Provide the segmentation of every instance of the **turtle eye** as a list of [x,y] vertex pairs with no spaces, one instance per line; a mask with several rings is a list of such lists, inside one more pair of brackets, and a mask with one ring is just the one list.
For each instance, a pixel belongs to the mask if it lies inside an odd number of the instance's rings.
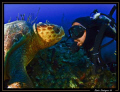
[[54,25],[53,30],[56,32],[54,33],[59,33],[60,31],[59,27],[55,26]]

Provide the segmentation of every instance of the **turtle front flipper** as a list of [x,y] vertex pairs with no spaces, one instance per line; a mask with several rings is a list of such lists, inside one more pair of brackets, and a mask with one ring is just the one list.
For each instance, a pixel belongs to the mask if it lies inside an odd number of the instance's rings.
[[27,74],[26,70],[23,66],[19,67],[21,66],[18,67],[21,68],[14,71],[10,72],[10,80],[8,84],[8,88],[33,88],[33,86],[32,82],[30,78]]

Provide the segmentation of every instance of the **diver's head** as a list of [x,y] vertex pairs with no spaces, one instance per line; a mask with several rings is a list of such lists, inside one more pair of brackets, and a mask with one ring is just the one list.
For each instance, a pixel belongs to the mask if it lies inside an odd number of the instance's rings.
[[86,38],[86,28],[84,26],[77,22],[74,22],[72,26],[69,30],[69,33],[71,37],[74,41],[75,42],[77,42],[77,46],[82,46]]
[[69,31],[69,37],[67,39],[65,43],[68,48],[74,53],[79,51],[80,47],[81,46],[82,46],[85,41],[86,37],[86,28],[84,26],[77,22],[74,22],[72,26],[68,31]]

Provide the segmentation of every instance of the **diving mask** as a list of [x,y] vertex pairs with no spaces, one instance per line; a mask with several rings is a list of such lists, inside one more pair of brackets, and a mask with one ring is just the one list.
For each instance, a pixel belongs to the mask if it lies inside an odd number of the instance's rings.
[[74,25],[76,26],[72,26],[68,31],[69,31],[69,36],[66,41],[65,43],[68,48],[74,53],[79,51],[80,47],[78,45],[77,47],[77,42],[74,42],[74,38],[75,39],[79,38],[83,36],[84,32],[86,29],[84,26],[80,25]]
[[84,26],[80,25],[74,25],[76,26],[72,26],[68,31],[69,31],[69,34],[72,39],[76,39],[82,37],[84,33],[84,29],[85,31],[86,29]]

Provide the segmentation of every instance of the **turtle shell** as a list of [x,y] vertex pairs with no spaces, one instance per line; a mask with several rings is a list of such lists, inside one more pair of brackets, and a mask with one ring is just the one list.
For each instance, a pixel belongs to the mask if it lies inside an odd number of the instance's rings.
[[16,51],[14,50],[20,47],[18,46],[20,46],[26,42],[27,41],[27,37],[28,39],[32,33],[30,32],[32,32],[32,28],[31,24],[27,23],[26,21],[20,20],[21,21],[16,21],[5,24],[4,25],[4,80],[9,79],[9,78],[6,73],[7,61],[7,60],[13,51]]
[[29,24],[25,21],[21,21],[23,20],[19,21],[16,21],[5,24],[4,25],[4,58],[5,58],[8,52],[11,48],[17,44],[22,43],[20,42],[25,41],[27,35],[31,35],[32,30],[31,32],[32,28],[30,24]]

